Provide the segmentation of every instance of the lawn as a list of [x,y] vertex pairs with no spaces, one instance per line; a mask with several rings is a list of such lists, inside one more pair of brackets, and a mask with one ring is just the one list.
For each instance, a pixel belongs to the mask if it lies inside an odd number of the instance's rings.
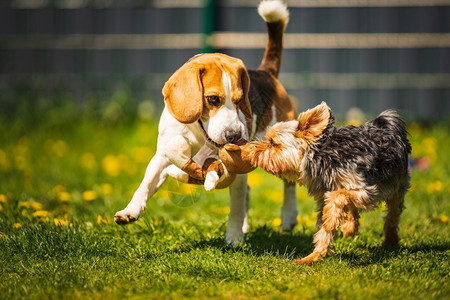
[[360,234],[353,238],[337,238],[328,258],[311,266],[294,265],[290,261],[311,253],[316,213],[314,203],[303,186],[298,188],[299,223],[292,233],[282,232],[279,219],[283,182],[259,169],[248,175],[251,188],[250,231],[243,246],[231,248],[224,245],[228,210],[227,190],[205,192],[201,187],[185,185],[169,179],[155,196],[149,200],[147,210],[136,223],[121,227],[112,222],[114,213],[126,205],[140,182],[148,162],[155,151],[158,117],[142,118],[128,112],[120,104],[112,103],[100,108],[65,105],[40,108],[36,104],[8,115],[0,113],[0,299],[41,298],[63,299],[82,298],[222,298],[331,299],[450,299],[450,240],[449,236],[450,196],[450,125],[448,121],[426,124],[408,121],[414,159],[412,163],[412,186],[406,198],[406,209],[402,217],[400,232],[402,239],[399,247],[388,249],[381,248],[383,205],[371,212],[362,214]]

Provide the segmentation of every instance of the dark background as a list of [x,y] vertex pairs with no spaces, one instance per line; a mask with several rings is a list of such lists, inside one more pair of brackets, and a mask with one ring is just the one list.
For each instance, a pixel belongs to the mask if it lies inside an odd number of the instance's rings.
[[[258,35],[247,38],[256,39],[260,46],[248,48],[237,46],[231,38],[225,48],[205,44],[201,34],[228,33],[266,33],[265,24],[256,12],[257,1],[185,1],[163,0],[158,1],[70,0],[11,0],[0,2],[0,104],[0,109],[11,110],[22,101],[32,101],[33,97],[43,97],[52,102],[64,97],[81,104],[92,98],[108,101],[117,91],[124,90],[137,103],[150,99],[159,110],[163,105],[161,88],[170,75],[192,56],[204,51],[217,51],[241,58],[249,69],[257,68],[263,55],[265,41]],[[413,46],[399,46],[394,40],[388,46],[366,45],[354,46],[351,38],[338,48],[309,45],[306,49],[290,45],[284,51],[280,79],[298,104],[298,110],[304,110],[324,100],[330,105],[337,115],[343,115],[352,107],[358,107],[368,114],[376,114],[387,108],[398,108],[407,117],[426,120],[448,118],[450,114],[450,1],[414,1],[392,0],[387,7],[381,1],[287,1],[290,11],[290,22],[286,30],[287,35],[300,33],[317,34],[332,33],[331,38],[342,40],[338,34],[356,33],[361,34],[412,34]],[[380,35],[381,43],[385,35]]]

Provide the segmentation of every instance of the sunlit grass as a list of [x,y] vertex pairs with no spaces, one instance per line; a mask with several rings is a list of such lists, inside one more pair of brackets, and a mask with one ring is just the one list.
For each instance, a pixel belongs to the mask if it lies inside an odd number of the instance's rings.
[[299,209],[298,224],[293,233],[282,233],[280,214],[283,184],[280,180],[258,169],[248,175],[251,189],[250,231],[246,236],[246,245],[233,249],[223,245],[229,208],[227,189],[206,193],[202,187],[183,184],[169,179],[148,203],[147,210],[135,224],[122,227],[113,222],[113,214],[128,203],[141,180],[148,162],[156,150],[157,120],[113,121],[99,121],[83,114],[78,118],[70,115],[64,120],[42,118],[31,124],[20,118],[2,120],[0,130],[0,298],[101,298],[105,297],[170,298],[242,297],[283,298],[422,298],[445,299],[450,293],[450,240],[449,236],[450,196],[450,133],[448,122],[430,126],[409,122],[410,139],[413,146],[412,171],[412,187],[407,196],[400,228],[401,242],[399,248],[385,249],[381,247],[383,206],[372,212],[362,214],[360,234],[353,238],[337,238],[329,258],[310,267],[292,265],[291,260],[308,254],[312,249],[312,238],[316,219],[315,204],[304,187],[297,187]]

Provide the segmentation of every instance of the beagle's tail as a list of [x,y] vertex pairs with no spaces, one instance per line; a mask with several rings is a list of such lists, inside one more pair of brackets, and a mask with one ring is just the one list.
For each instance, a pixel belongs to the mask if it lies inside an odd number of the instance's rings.
[[262,0],[258,7],[258,13],[263,18],[266,23],[268,32],[268,41],[266,45],[265,53],[261,64],[258,69],[267,71],[275,77],[278,78],[281,62],[283,42],[283,34],[286,26],[289,20],[289,12],[286,5],[280,0]]

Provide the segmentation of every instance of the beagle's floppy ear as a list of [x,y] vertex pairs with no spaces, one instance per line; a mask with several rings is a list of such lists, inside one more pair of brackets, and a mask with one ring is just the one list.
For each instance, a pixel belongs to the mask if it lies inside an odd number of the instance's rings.
[[201,80],[201,74],[204,68],[199,64],[189,61],[175,72],[168,80],[165,84],[162,91],[166,105],[169,111],[175,119],[182,123],[192,123],[198,120],[201,116],[203,108],[203,88]]

